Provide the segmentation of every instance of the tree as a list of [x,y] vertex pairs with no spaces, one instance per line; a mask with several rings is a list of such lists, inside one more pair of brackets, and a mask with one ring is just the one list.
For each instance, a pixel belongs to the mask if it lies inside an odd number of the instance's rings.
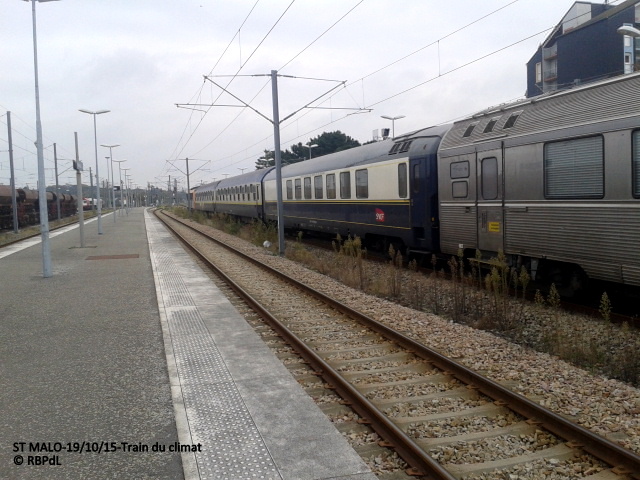
[[[265,150],[263,156],[259,157],[256,161],[256,170],[267,168],[275,165],[275,158],[274,151],[270,150]],[[281,159],[282,165],[285,165],[298,162],[304,160],[303,158],[300,158],[291,152],[287,150],[288,151],[281,151]]]
[[[361,146],[360,142],[345,134],[338,130],[334,132],[324,132],[315,138],[311,138],[308,142],[304,144],[300,142],[291,146],[291,151],[287,150],[281,153],[282,165],[300,162],[309,159],[309,145],[317,144],[317,147],[313,147],[311,151],[312,158],[315,158],[332,153],[349,149],[354,147]],[[275,165],[274,152],[265,150],[265,154],[256,161],[256,169],[260,169],[269,167]]]

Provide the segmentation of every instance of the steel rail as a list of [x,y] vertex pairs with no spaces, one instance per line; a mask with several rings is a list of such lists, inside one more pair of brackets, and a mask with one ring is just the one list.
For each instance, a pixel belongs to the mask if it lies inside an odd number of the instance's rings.
[[[165,224],[180,241],[212,270],[238,295],[256,312],[329,383],[350,405],[380,436],[390,443],[391,447],[412,467],[411,471],[412,475],[426,475],[435,480],[456,480],[456,478],[434,460],[402,430],[395,424],[316,353],[296,336],[293,332],[271,315],[264,307],[239,285],[218,268],[201,252],[187,241],[180,233],[164,222]],[[170,217],[174,220],[195,231],[254,264],[264,269],[265,265],[223,243],[216,240],[178,219]],[[289,277],[267,266],[267,270],[284,280],[291,281]],[[300,283],[293,281],[294,286],[313,294],[314,290]],[[328,298],[317,292],[321,299]]]
[[[557,414],[456,362],[412,339],[296,280],[215,239],[179,219],[173,219],[189,228],[205,236],[238,255],[325,302],[340,312],[349,316],[390,339],[464,383],[475,387],[482,393],[567,441],[571,442],[570,447],[580,448],[614,468],[616,473],[630,476],[635,479],[640,479],[640,456],[629,450]],[[279,332],[284,338],[308,352],[303,355],[306,359],[335,385],[337,390],[353,403],[353,408],[362,416],[371,420],[376,428],[381,428],[385,438],[391,443],[403,459],[419,471],[432,473],[432,467],[446,472],[442,467],[425,454],[419,446],[347,382],[323,360],[296,338],[293,333],[273,319]],[[445,476],[435,478],[455,479],[447,472]],[[406,440],[412,447],[402,447]],[[430,460],[420,460],[424,455]],[[265,311],[267,318],[272,317]],[[378,418],[378,414],[385,419]],[[423,453],[418,454],[416,449]]]

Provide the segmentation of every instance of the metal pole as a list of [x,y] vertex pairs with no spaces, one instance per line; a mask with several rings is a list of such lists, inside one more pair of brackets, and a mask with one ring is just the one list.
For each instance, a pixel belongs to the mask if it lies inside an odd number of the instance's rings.
[[283,213],[282,185],[281,166],[280,135],[279,124],[280,126],[279,115],[277,79],[277,70],[271,70],[273,113],[274,135],[274,149],[276,172],[277,196],[277,218],[278,228],[279,250],[279,255],[283,256],[285,252],[284,230]]
[[56,201],[57,215],[59,221],[61,219],[60,202],[59,184],[58,175],[57,154],[57,150],[56,143],[53,144],[54,152],[54,163],[56,183]]
[[93,168],[89,167],[90,179],[90,189],[91,195],[92,197],[90,198],[91,204],[91,210],[96,210],[96,204],[95,206],[93,195],[94,195],[93,190],[93,178],[92,169]]
[[13,155],[12,143],[12,139],[11,118],[10,111],[7,111],[8,142],[9,151],[10,167],[10,181],[12,201],[13,229],[14,233],[18,234],[19,224],[18,226],[17,207],[17,201],[15,185],[15,179]]
[[39,96],[36,29],[36,11],[35,0],[32,0],[33,37],[34,57],[35,90],[36,112],[36,129],[37,137],[36,141],[38,168],[38,183],[40,219],[40,227],[42,240],[43,272],[43,278],[52,277],[51,255],[49,237],[49,230],[46,191],[44,160]]
[[191,213],[192,208],[191,201],[190,183],[189,172],[189,162],[188,158],[186,158],[186,162],[187,182],[187,199],[188,211]]
[[[107,199],[106,206],[107,208],[111,208],[110,201],[111,203],[111,195],[109,192],[109,187],[110,183],[109,176],[109,166],[110,158],[111,157],[107,156],[105,158],[107,161],[106,169],[107,173],[107,177],[106,184],[107,188],[106,193],[106,201]],[[110,190],[113,190],[112,186]]]
[[115,195],[115,179],[113,169],[113,158],[111,148],[110,146],[110,162],[111,168],[112,190],[112,201],[113,215],[113,219],[114,225],[116,222],[116,216]]
[[122,176],[120,163],[123,161],[118,161],[119,174],[119,178],[120,202],[120,212],[119,212],[122,217],[123,214],[122,210],[123,208],[123,189]]
[[99,178],[98,154],[97,149],[97,135],[96,116],[95,112],[93,115],[94,129],[94,143],[95,149],[96,177],[96,181],[97,199],[96,197],[97,205],[97,217],[98,233],[99,235],[103,234],[102,226],[101,203],[100,187]]
[[[76,170],[77,193],[78,211],[79,224],[80,240],[80,247],[85,249],[84,226],[84,220],[83,199],[82,184],[81,169],[79,166]],[[74,132],[75,141],[76,161],[76,165],[79,165],[78,135],[75,131]]]

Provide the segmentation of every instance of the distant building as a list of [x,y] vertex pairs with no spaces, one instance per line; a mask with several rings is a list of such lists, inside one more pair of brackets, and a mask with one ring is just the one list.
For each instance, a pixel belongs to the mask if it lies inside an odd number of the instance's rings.
[[621,26],[626,25],[640,29],[640,0],[626,0],[616,6],[579,1],[575,3],[539,48],[527,64],[527,97],[533,97],[547,92],[568,88],[575,85],[640,70],[640,38],[622,35],[617,31]]

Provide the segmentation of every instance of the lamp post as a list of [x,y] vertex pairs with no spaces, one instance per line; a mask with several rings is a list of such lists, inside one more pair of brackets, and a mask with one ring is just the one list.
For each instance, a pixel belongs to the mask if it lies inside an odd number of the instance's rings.
[[308,144],[309,152],[309,159],[313,158],[312,157],[312,148],[318,147],[318,145],[316,144]]
[[97,198],[96,197],[97,205],[97,211],[98,219],[97,217],[98,233],[99,235],[103,234],[102,226],[101,203],[100,191],[99,174],[97,143],[96,115],[107,113],[111,111],[109,110],[90,111],[83,109],[79,109],[80,112],[89,114],[93,116],[94,130],[95,159],[96,168],[95,177],[96,175]]
[[[122,193],[123,189],[122,178],[121,163],[126,162],[126,160],[112,160],[117,163],[118,163],[119,175],[119,181],[120,201],[120,215],[122,215],[123,196]],[[115,211],[114,214],[115,216]]]
[[[36,0],[31,0],[32,6],[33,43],[34,59],[35,94],[36,114],[36,140],[38,175],[39,210],[43,264],[43,278],[52,277],[51,255],[49,237],[49,230],[46,191],[42,131],[40,111],[38,71],[37,52],[36,15]],[[51,1],[53,0],[37,0],[41,2]]]
[[101,144],[102,147],[109,148],[110,153],[110,157],[106,157],[111,159],[110,166],[111,164],[111,177],[112,187],[111,189],[112,193],[111,198],[112,196],[113,219],[114,223],[116,223],[115,198],[115,192],[114,188],[115,182],[113,168],[113,160],[112,149],[120,146],[119,144],[107,145]]
[[392,122],[392,138],[396,137],[395,136],[395,120],[401,119],[406,117],[404,115],[396,116],[384,116],[384,115],[380,117],[384,119],[391,120]]
[[125,178],[124,187],[126,192],[125,197],[126,205],[124,208],[124,210],[127,216],[129,213],[129,205],[127,179],[128,174],[126,172],[132,169],[128,168],[122,168],[122,169],[125,173]]

